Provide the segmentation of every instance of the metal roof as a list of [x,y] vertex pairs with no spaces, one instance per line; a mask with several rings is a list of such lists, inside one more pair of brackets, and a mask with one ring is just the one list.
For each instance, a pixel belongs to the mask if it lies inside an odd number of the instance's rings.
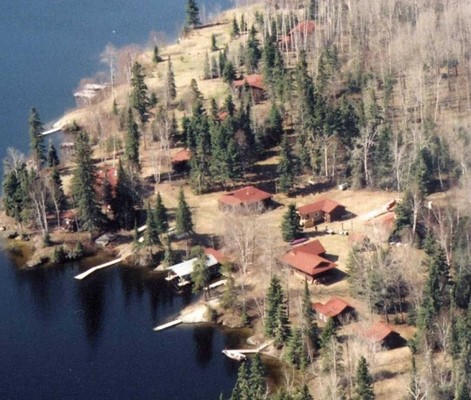
[[[179,276],[180,277],[190,276],[193,271],[193,265],[197,258],[193,258],[191,259],[183,262],[172,266],[167,269],[171,271],[175,274]],[[208,268],[218,264],[218,262],[214,256],[212,255],[206,255],[207,259],[206,263],[206,267]]]

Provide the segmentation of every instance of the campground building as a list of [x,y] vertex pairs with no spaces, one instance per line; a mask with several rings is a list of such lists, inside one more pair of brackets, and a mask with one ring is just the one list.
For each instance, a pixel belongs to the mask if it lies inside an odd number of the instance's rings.
[[342,205],[330,199],[322,199],[315,202],[299,207],[297,211],[300,217],[300,225],[307,228],[311,227],[322,222],[333,222],[342,218],[345,213],[345,206]]

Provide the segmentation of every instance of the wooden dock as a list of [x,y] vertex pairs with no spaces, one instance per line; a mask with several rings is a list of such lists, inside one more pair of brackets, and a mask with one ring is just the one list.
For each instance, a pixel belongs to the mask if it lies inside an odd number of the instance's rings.
[[257,348],[253,349],[233,349],[229,350],[225,349],[221,352],[230,358],[237,359],[233,357],[230,356],[233,355],[233,354],[237,356],[238,354],[242,355],[251,354],[256,354],[261,352],[262,351],[274,342],[274,340],[271,340],[266,342]]
[[74,278],[78,280],[81,280],[85,278],[96,271],[122,262],[123,260],[122,258],[118,258],[109,262],[93,267],[84,272],[80,274],[75,276]]
[[180,324],[183,322],[181,319],[177,319],[175,320],[162,325],[158,326],[152,329],[155,331],[160,331]]
[[41,133],[40,132],[40,136],[46,136],[51,134],[54,133],[58,132],[62,130],[63,126],[53,126],[52,128],[45,131]]

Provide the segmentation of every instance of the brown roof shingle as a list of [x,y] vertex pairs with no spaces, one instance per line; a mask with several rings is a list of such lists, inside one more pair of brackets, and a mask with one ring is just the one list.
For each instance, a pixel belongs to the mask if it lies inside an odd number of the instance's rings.
[[337,297],[335,297],[330,299],[326,304],[318,303],[314,303],[313,306],[316,312],[317,312],[331,318],[339,316],[342,313],[348,308],[352,308],[348,303]]
[[311,214],[315,212],[322,211],[326,213],[330,213],[334,211],[337,207],[345,207],[340,204],[332,200],[328,199],[322,199],[315,202],[302,206],[297,209],[298,213],[303,216]]
[[218,200],[219,202],[224,204],[233,206],[242,205],[251,205],[263,201],[271,199],[272,195],[257,188],[253,186],[248,186],[243,188],[230,192],[225,195],[221,196]]

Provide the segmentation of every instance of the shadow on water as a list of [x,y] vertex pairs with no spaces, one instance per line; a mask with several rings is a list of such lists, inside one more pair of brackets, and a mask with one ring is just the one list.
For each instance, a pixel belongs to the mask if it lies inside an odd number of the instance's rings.
[[203,325],[199,326],[194,326],[193,331],[192,337],[195,344],[195,355],[196,361],[199,366],[203,368],[207,367],[211,360],[213,356],[213,351],[214,327],[210,325]]

